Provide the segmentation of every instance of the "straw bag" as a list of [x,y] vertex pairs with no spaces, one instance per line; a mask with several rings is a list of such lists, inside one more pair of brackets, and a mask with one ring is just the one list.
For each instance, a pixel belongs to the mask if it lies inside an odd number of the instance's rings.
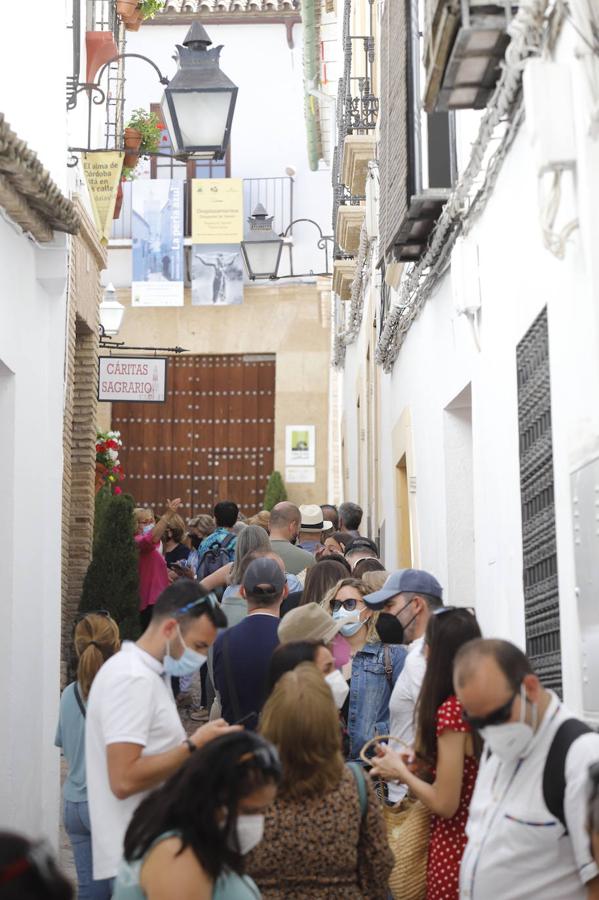
[[[427,891],[427,869],[431,813],[423,803],[409,795],[393,807],[383,802],[383,814],[387,828],[388,841],[395,860],[395,864],[389,879],[389,886],[394,900],[425,900]],[[372,765],[372,760],[366,754],[368,749],[378,743],[398,740],[388,736],[379,736],[366,744],[362,749],[360,756],[368,765]]]

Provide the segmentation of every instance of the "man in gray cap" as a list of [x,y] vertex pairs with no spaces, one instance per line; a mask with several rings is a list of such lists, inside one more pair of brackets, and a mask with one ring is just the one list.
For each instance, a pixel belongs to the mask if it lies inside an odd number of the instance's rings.
[[[403,740],[409,747],[414,745],[414,714],[426,668],[424,653],[424,637],[430,616],[443,605],[442,598],[443,589],[435,577],[422,570],[407,569],[394,572],[387,579],[382,589],[364,597],[364,601],[369,607],[394,615],[403,629],[404,637],[403,641],[409,649],[403,669],[396,681],[389,703],[391,736]],[[406,794],[406,787],[389,784],[389,801],[396,802]]]
[[255,560],[249,565],[240,588],[241,595],[246,598],[248,605],[248,616],[240,622],[220,635],[214,646],[214,672],[215,686],[221,698],[222,715],[228,723],[240,722],[252,730],[257,727],[259,713],[265,700],[267,675],[272,653],[279,642],[277,634],[280,606],[288,591],[282,559],[270,557],[263,557]]

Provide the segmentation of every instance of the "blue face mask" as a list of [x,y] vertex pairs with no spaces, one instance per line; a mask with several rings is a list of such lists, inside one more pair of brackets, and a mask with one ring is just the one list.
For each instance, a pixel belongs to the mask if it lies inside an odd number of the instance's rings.
[[345,637],[351,637],[358,633],[365,623],[360,620],[360,615],[358,611],[348,611],[343,608],[345,607],[340,607],[332,616],[335,621],[343,621],[344,623],[340,630],[341,635]]
[[164,669],[167,675],[174,677],[181,677],[191,675],[198,671],[207,660],[206,656],[188,647],[183,640],[178,625],[177,627],[179,638],[184,647],[184,651],[181,657],[176,659],[170,656],[170,642],[167,640],[167,650],[163,661]]
[[152,523],[145,525],[143,528],[143,534],[146,534],[153,530],[154,526]]

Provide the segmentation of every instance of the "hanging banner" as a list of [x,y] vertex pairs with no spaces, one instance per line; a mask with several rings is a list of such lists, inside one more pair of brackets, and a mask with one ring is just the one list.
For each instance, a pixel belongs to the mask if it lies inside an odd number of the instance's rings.
[[236,305],[243,303],[243,266],[239,245],[227,244],[199,244],[192,247],[192,306],[213,306]]
[[110,237],[117,194],[123,166],[124,153],[120,151],[106,151],[108,152],[82,153],[82,165],[88,189],[95,224],[102,244],[107,244]]
[[243,181],[239,178],[227,178],[223,179],[192,179],[192,244],[239,244],[243,239]]
[[132,203],[132,306],[184,306],[184,182],[179,180],[161,179],[140,179],[133,182]]
[[166,398],[166,381],[167,359],[159,357],[110,357],[99,357],[98,401],[164,402]]

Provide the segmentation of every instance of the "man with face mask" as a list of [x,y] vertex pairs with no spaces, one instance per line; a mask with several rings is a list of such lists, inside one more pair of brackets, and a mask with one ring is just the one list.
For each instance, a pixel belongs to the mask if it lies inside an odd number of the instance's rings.
[[187,738],[179,717],[170,685],[170,677],[193,674],[205,663],[207,651],[217,636],[217,629],[226,626],[226,618],[212,594],[207,596],[197,583],[180,580],[163,591],[153,607],[151,622],[137,642],[124,642],[122,648],[102,666],[92,685],[86,711],[86,763],[89,807],[91,823],[94,879],[111,879],[115,877],[123,849],[123,839],[132,814],[148,791],[162,783],[181,766],[194,750],[230,730],[224,720],[217,720],[197,729],[191,737]]
[[466,719],[485,741],[478,778],[471,803],[467,830],[468,843],[461,863],[460,900],[580,900],[599,897],[599,870],[592,857],[586,822],[587,779],[589,766],[599,758],[599,736],[570,714],[553,692],[544,689],[523,652],[507,641],[478,639],[467,644],[457,654],[454,665],[454,685]]
[[[408,653],[402,670],[394,686],[389,703],[390,723],[390,734],[412,747],[415,739],[414,728],[415,710],[426,668],[424,653],[424,637],[429,619],[433,611],[442,606],[442,587],[434,576],[423,570],[407,569],[394,572],[387,579],[382,589],[363,597],[367,606],[395,617],[403,632],[403,642],[396,634],[396,642],[406,643]],[[406,786],[389,784],[389,800],[394,803],[406,795]]]

